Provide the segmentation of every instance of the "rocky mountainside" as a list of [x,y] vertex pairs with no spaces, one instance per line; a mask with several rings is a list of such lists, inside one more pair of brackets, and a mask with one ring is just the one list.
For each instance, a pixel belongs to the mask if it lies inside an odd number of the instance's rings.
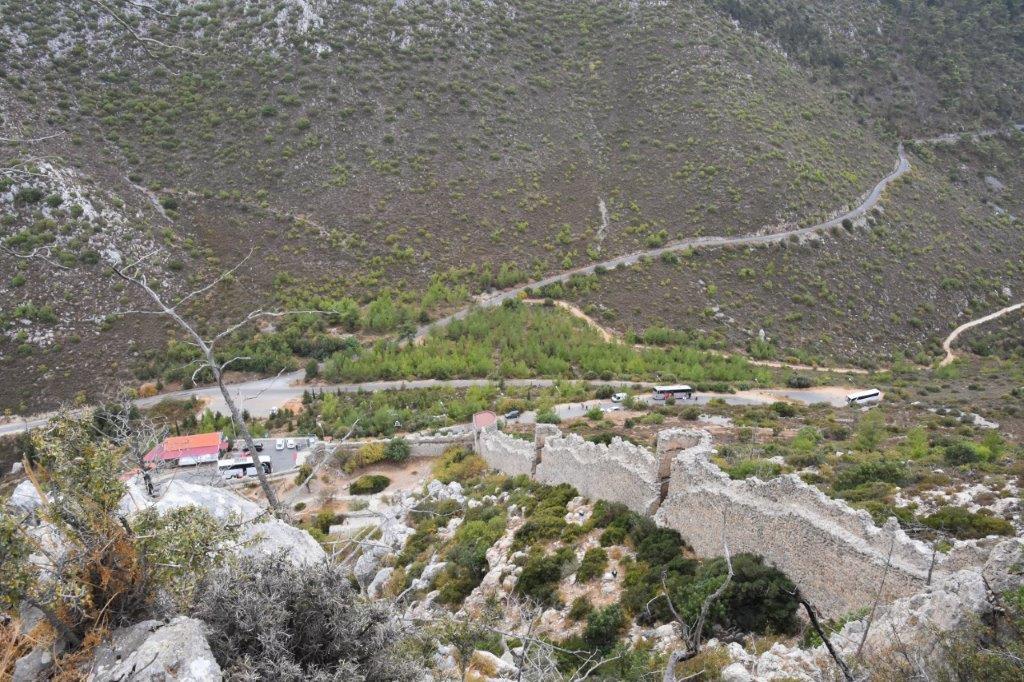
[[[218,3],[3,0],[0,27],[0,239],[20,255],[44,248],[52,263],[0,254],[0,406],[24,413],[78,395],[96,397],[94,376],[151,379],[168,334],[155,319],[117,317],[139,303],[103,266],[108,256],[147,257],[153,275],[167,289],[184,291],[252,251],[251,261],[232,280],[196,300],[193,314],[210,325],[266,301],[306,304],[350,297],[362,304],[389,288],[423,319],[474,292],[510,284],[683,237],[744,234],[817,220],[854,203],[893,166],[897,138],[1004,124],[1021,117],[1019,3],[983,3],[959,10],[945,3],[627,2],[283,2]],[[803,316],[795,291],[766,289],[771,264],[752,259],[736,293],[752,311],[728,313],[738,324],[722,333],[739,346],[757,326],[769,326],[783,348],[860,359],[860,347],[820,341],[838,334],[823,309]],[[688,326],[722,302],[659,306],[659,321],[635,300],[653,290],[647,277],[627,270],[607,303],[612,318],[641,327],[660,322]],[[967,196],[940,170],[920,163],[924,177],[914,200],[978,219],[977,195]],[[909,285],[892,288],[871,279],[858,282],[864,297],[843,305],[852,319],[871,314],[867,303],[887,295],[901,311],[929,305]],[[974,234],[970,254],[951,253],[952,269],[984,267],[995,242],[1016,246],[1019,229],[998,227],[995,234]],[[898,327],[872,348],[929,344],[923,333]],[[764,306],[805,325],[799,334],[757,317]],[[969,230],[959,218],[950,225],[916,229],[913,241]],[[910,281],[934,280],[934,270],[907,264]],[[983,158],[966,162],[966,175],[988,171]],[[683,288],[705,287],[710,277],[695,272]],[[910,315],[937,326],[949,313]],[[977,298],[979,289],[963,284],[957,298]],[[252,363],[250,371],[275,371],[282,364]],[[433,281],[443,293],[422,294]],[[854,256],[839,248],[839,263]]]

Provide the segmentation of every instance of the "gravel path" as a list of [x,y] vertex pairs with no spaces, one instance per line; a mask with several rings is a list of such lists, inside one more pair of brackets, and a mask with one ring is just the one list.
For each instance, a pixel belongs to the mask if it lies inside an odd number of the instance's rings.
[[635,264],[642,259],[659,257],[663,254],[694,248],[768,245],[825,231],[842,225],[843,221],[859,219],[876,206],[887,186],[911,169],[901,142],[898,148],[898,157],[894,170],[880,180],[857,207],[839,216],[815,225],[772,233],[757,233],[733,237],[700,237],[678,240],[661,247],[636,251],[595,263],[554,274],[542,279],[517,286],[478,298],[475,302],[449,315],[417,328],[415,339],[422,339],[433,329],[446,326],[455,320],[464,318],[475,307],[494,307],[527,291],[566,281],[575,275],[591,275],[599,268],[608,269]]

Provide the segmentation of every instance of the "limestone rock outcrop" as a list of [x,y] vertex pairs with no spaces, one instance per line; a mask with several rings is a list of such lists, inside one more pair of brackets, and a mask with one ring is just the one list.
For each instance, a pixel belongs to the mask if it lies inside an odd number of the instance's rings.
[[174,679],[180,682],[217,682],[222,679],[221,670],[213,655],[204,633],[202,621],[180,615],[167,623],[155,620],[143,621],[132,626],[115,631],[107,642],[98,647],[87,677],[88,682],[154,682]]

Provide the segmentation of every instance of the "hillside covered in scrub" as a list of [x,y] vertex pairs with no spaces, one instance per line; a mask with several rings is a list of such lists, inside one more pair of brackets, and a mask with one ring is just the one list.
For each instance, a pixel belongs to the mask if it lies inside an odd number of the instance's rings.
[[[894,165],[897,139],[1009,125],[1020,118],[1020,9],[1015,2],[987,2],[956,9],[951,3],[593,2],[401,3],[43,2],[4,1],[0,34],[0,163],[2,350],[0,404],[20,413],[76,396],[93,397],[92,375],[173,382],[187,378],[159,367],[154,358],[189,359],[155,319],[119,316],[139,303],[105,267],[111,257],[146,258],[147,268],[170,291],[182,290],[251,256],[231,278],[192,302],[194,315],[211,324],[259,304],[339,310],[326,325],[314,318],[245,349],[238,371],[268,373],[344,347],[326,328],[371,338],[402,333],[469,301],[472,295],[682,238],[740,235],[813,223],[857,202]],[[639,328],[660,324],[710,327],[741,349],[758,328],[767,328],[780,351],[872,363],[901,345],[926,354],[942,326],[967,307],[988,304],[990,293],[979,282],[1002,276],[1018,289],[1020,273],[990,255],[999,246],[1008,261],[1021,250],[1011,218],[1019,164],[1004,169],[984,150],[967,158],[959,179],[951,177],[944,160],[915,155],[911,186],[886,195],[882,232],[808,256],[820,282],[779,280],[779,253],[745,257],[713,251],[699,260],[743,257],[735,287],[713,281],[718,272],[647,274],[627,268],[602,303],[608,319]],[[892,287],[862,272],[885,264],[853,261],[932,239],[939,230],[956,237],[942,267],[966,273],[940,277],[928,258],[900,264],[908,283]],[[853,319],[879,320],[872,303],[884,297],[901,319],[864,351],[823,318],[838,309]],[[677,297],[676,286],[699,291],[686,306],[639,304],[645,295]],[[995,198],[964,182],[990,172],[1005,189]],[[920,295],[939,282],[958,304],[953,311]],[[742,303],[718,299],[714,290],[733,291]],[[47,262],[17,256],[46,251]]]

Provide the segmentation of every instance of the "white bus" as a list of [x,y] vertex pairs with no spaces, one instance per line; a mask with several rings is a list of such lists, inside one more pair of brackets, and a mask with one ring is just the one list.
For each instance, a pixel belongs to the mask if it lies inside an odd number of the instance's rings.
[[680,399],[689,399],[693,396],[694,390],[690,385],[665,385],[653,387],[653,400],[665,400],[669,398]]
[[[252,458],[247,456],[238,458],[229,458],[218,460],[218,472],[223,479],[243,478],[256,475]],[[259,460],[265,473],[269,475],[272,471],[271,457],[267,455],[260,455]]]
[[877,389],[870,389],[849,394],[846,397],[847,404],[851,406],[872,404],[880,402],[882,398],[882,393]]

